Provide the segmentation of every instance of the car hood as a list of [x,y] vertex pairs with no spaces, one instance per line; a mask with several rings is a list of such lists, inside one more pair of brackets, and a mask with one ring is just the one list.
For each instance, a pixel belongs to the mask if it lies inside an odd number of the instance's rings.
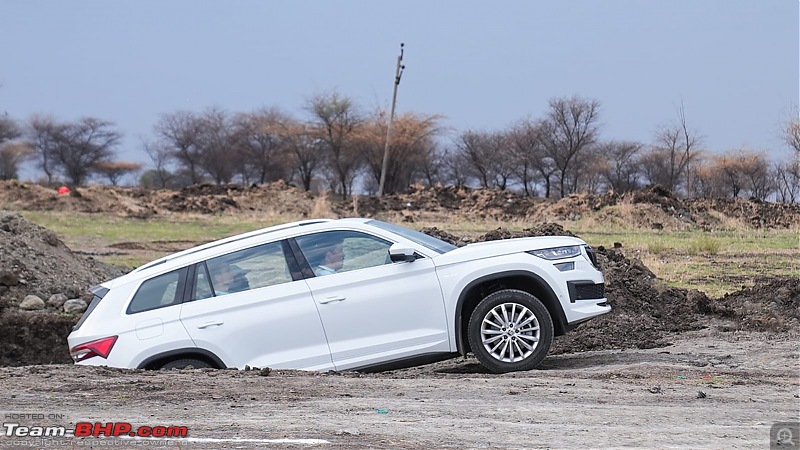
[[437,266],[450,264],[510,254],[539,249],[586,244],[582,239],[566,236],[545,236],[541,237],[534,237],[507,239],[475,243],[456,249],[435,257],[434,260]]

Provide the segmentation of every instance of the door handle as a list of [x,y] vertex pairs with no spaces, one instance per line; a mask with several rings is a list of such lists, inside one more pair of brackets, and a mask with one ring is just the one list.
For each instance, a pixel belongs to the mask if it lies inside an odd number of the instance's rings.
[[319,301],[320,304],[325,304],[335,302],[343,301],[347,298],[343,296],[331,296],[326,298]]
[[224,324],[224,322],[220,321],[210,321],[212,322],[207,322],[197,326],[198,329],[203,329],[216,326],[220,326]]

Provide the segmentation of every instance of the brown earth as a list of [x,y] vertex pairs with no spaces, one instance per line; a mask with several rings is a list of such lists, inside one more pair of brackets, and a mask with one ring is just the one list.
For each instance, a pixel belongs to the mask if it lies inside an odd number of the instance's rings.
[[576,220],[588,215],[596,215],[599,219],[659,229],[713,229],[732,221],[751,228],[787,228],[800,223],[800,205],[788,205],[748,199],[680,199],[658,185],[623,195],[609,194],[597,195],[575,194],[559,200],[535,198],[495,189],[411,186],[407,193],[387,195],[383,197],[357,196],[351,200],[344,201],[334,196],[316,196],[280,181],[261,185],[243,186],[234,184],[190,186],[177,191],[101,186],[73,189],[70,195],[58,195],[53,188],[13,181],[0,181],[0,209],[73,211],[93,213],[107,213],[145,219],[152,216],[186,212],[213,214],[245,212],[281,213],[304,217],[312,216],[324,202],[328,214],[339,217],[389,215],[398,221],[412,222],[430,217],[472,217],[533,222]]

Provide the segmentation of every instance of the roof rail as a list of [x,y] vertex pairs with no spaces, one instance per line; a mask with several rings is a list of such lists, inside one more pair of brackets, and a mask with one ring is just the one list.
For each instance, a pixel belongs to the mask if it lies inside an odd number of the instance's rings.
[[181,257],[205,250],[226,244],[278,231],[295,227],[303,226],[332,221],[334,219],[310,219],[288,223],[260,229],[214,241],[195,247],[158,259],[138,268],[131,272],[138,272],[167,262]]

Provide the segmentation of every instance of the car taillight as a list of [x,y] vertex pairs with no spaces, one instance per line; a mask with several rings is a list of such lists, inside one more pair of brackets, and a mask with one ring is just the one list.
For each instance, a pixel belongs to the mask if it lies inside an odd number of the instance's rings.
[[70,349],[70,354],[75,363],[97,356],[99,356],[106,359],[118,338],[118,336],[111,336],[108,337],[85,343],[76,346]]

